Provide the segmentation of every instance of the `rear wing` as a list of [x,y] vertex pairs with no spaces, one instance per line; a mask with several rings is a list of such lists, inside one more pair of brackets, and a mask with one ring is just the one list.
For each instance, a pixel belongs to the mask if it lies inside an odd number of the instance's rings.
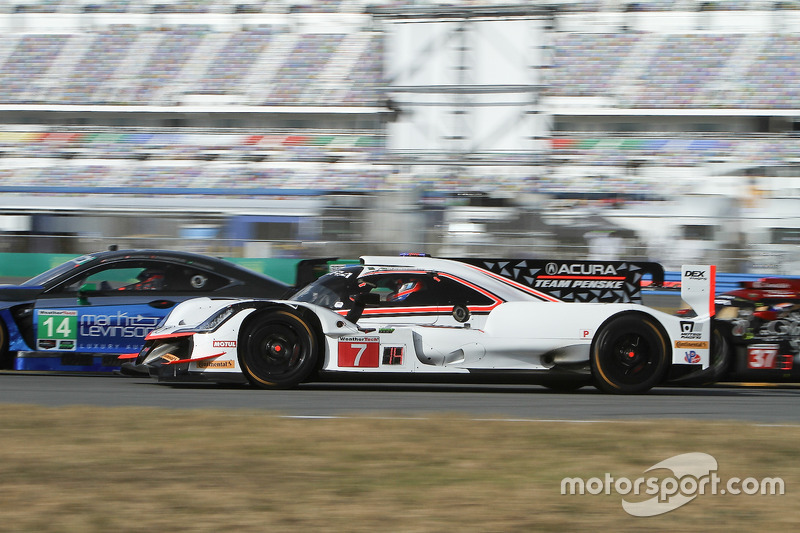
[[641,289],[644,279],[650,285],[661,286],[664,281],[664,267],[658,263],[633,261],[567,261],[516,259],[487,259],[465,258],[456,260],[481,268],[565,302],[642,303]]
[[694,310],[698,317],[714,317],[715,311],[716,267],[713,265],[684,265],[681,269],[681,299]]

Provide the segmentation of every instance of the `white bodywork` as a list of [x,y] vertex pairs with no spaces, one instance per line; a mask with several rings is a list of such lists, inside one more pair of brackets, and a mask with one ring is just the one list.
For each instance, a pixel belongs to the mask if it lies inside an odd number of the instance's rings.
[[[556,365],[589,363],[593,339],[606,321],[623,313],[637,313],[651,317],[663,328],[672,351],[671,360],[674,365],[693,364],[707,368],[709,364],[714,273],[713,266],[687,266],[683,268],[683,299],[698,313],[695,318],[676,317],[639,304],[627,303],[568,303],[543,299],[533,291],[521,291],[510,282],[469,265],[448,260],[414,257],[364,257],[365,269],[419,268],[450,273],[485,289],[503,300],[487,314],[473,317],[465,323],[441,319],[432,325],[410,324],[405,320],[364,317],[355,324],[344,319],[344,313],[302,302],[274,301],[275,306],[309,309],[318,320],[324,338],[321,369],[325,371],[387,373],[461,373],[490,370],[527,371],[547,371]],[[149,339],[167,339],[182,335],[194,335],[189,373],[203,373],[212,380],[214,374],[242,373],[237,350],[240,326],[255,309],[243,307],[212,332],[191,331],[216,313],[243,300],[199,298],[178,305]]]

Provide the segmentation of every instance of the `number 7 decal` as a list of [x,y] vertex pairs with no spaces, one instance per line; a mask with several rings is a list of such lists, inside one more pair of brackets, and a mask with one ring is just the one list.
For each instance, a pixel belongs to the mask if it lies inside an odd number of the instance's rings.
[[354,366],[358,367],[362,356],[368,345],[366,344],[360,344],[352,343],[350,347],[359,350],[354,361]]
[[380,361],[380,343],[378,337],[350,337],[341,339],[338,344],[338,364],[341,367],[366,368],[378,368]]

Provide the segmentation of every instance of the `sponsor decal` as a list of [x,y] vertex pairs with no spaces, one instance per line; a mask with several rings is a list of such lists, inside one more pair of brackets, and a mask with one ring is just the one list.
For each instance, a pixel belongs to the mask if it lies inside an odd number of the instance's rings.
[[213,344],[213,347],[218,348],[236,348],[237,344],[237,341],[214,340],[212,344]]
[[73,310],[57,310],[41,309],[36,311],[39,316],[51,316],[56,317],[73,316],[77,316],[77,311]]
[[615,289],[619,290],[624,288],[624,280],[605,280],[583,279],[540,279],[535,280],[534,288],[571,288],[594,289]]
[[534,288],[610,289],[619,290],[624,288],[625,276],[618,276],[616,270],[613,265],[605,264],[559,264],[550,262],[546,264],[544,270],[546,275],[535,280]]
[[379,367],[380,359],[380,346],[379,337],[342,337],[338,344],[338,365],[341,367],[366,368],[375,368]]
[[701,349],[708,349],[710,344],[706,341],[675,341],[675,348],[682,349],[690,349],[694,350]]
[[692,351],[686,352],[685,355],[685,361],[688,363],[693,364],[697,364],[701,362],[701,358],[699,354],[693,350]]
[[379,337],[375,336],[353,336],[349,337],[344,337],[340,338],[340,342],[378,342],[380,341]]
[[704,281],[708,281],[707,271],[703,270],[686,270],[683,277],[691,280]]
[[40,350],[49,350],[54,349],[57,345],[57,341],[50,339],[39,339],[37,343],[37,348]]
[[392,333],[396,330],[393,328],[380,328],[377,333],[388,334]]
[[170,362],[174,361],[179,360],[179,357],[172,354],[165,354],[160,357],[163,359]]
[[202,360],[196,362],[196,364],[198,369],[231,369],[235,368],[235,362],[232,360]]
[[55,350],[72,351],[81,350],[97,352],[110,351],[119,353],[140,348],[145,336],[155,328],[160,318],[155,316],[130,315],[123,310],[111,314],[95,313],[90,314],[68,309],[36,309],[36,350]]
[[545,273],[549,276],[616,276],[617,272],[613,265],[607,264],[559,264],[552,262],[545,265]]
[[139,314],[131,316],[126,312],[120,311],[114,314],[84,314],[79,317],[79,336],[84,337],[143,338],[155,328],[160,318],[152,316],[143,316]]
[[791,338],[800,336],[800,314],[795,312],[783,317],[764,323],[757,333],[757,336],[764,338],[774,337],[775,338]]
[[526,260],[479,260],[462,259],[466,263],[487,271],[490,276],[501,279],[505,282],[525,292],[547,301],[584,302],[641,302],[640,287],[646,274],[658,275],[660,268],[651,263],[604,262],[600,261],[588,262],[577,261],[569,262]]
[[681,329],[681,333],[680,338],[684,340],[697,340],[702,338],[702,324],[697,324],[691,321],[681,321],[680,324]]

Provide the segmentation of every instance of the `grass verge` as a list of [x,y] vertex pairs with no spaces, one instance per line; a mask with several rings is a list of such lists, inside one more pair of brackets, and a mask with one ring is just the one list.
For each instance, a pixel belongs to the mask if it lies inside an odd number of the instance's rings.
[[[479,421],[447,416],[416,419],[361,417],[334,419],[288,419],[268,413],[126,408],[52,408],[5,405],[2,411],[0,458],[0,514],[4,530],[48,532],[131,531],[447,531],[712,531],[792,529],[800,520],[794,492],[800,484],[797,456],[800,426],[779,427],[682,421],[579,423]],[[620,493],[561,495],[563,477],[635,478],[660,474],[644,471],[662,460],[686,452],[705,452],[717,459],[720,479],[781,477],[785,484],[785,495],[702,495],[672,512],[649,518],[635,518],[622,510]]]

